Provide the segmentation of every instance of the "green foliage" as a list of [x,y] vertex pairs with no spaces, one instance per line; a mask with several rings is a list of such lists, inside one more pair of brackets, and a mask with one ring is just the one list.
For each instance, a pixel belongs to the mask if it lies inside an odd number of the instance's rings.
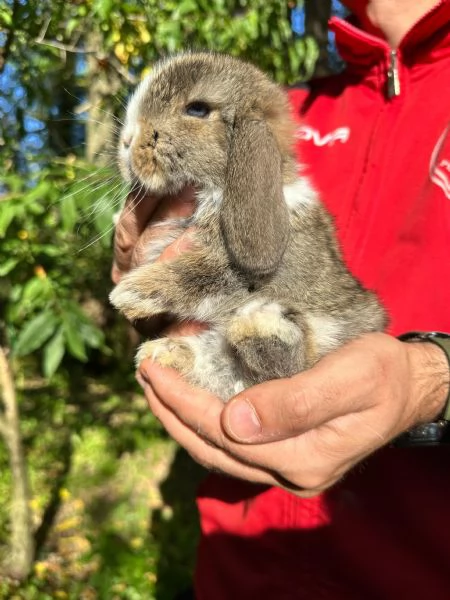
[[[22,433],[29,466],[38,555],[31,578],[21,586],[0,578],[0,598],[49,599],[125,598],[166,600],[190,581],[197,525],[192,518],[193,480],[189,467],[173,468],[172,484],[159,487],[173,454],[173,448],[135,391],[132,362],[133,346],[130,330],[109,306],[112,217],[126,195],[110,155],[95,165],[87,163],[86,145],[93,135],[95,121],[106,120],[116,132],[117,115],[123,112],[123,99],[159,57],[188,48],[222,51],[241,56],[261,66],[281,83],[291,83],[311,73],[318,50],[312,40],[294,39],[289,26],[287,0],[129,0],[7,0],[0,5],[0,325],[0,344],[9,347],[20,404]],[[0,544],[6,545],[10,485],[6,449],[0,444]],[[100,84],[101,94],[93,99],[92,90]]]
[[[109,355],[104,333],[89,313],[89,306],[96,302],[104,304],[109,286],[107,280],[105,243],[109,247],[111,239],[111,228],[105,229],[103,219],[112,224],[113,203],[104,198],[102,219],[86,219],[87,202],[92,202],[90,185],[67,187],[67,176],[81,179],[84,170],[70,156],[58,164],[42,168],[31,183],[16,173],[5,172],[3,180],[10,190],[2,197],[0,217],[0,262],[4,283],[0,289],[1,311],[0,320],[6,324],[6,334],[15,357],[19,358],[39,351],[45,376],[52,377],[67,354],[81,362],[86,362],[92,348]],[[94,171],[90,180],[94,188],[96,179],[109,182],[105,175]],[[103,244],[92,244],[84,249],[88,242],[100,234]],[[99,277],[99,270],[103,270],[103,278]],[[105,184],[100,187],[105,194]]]

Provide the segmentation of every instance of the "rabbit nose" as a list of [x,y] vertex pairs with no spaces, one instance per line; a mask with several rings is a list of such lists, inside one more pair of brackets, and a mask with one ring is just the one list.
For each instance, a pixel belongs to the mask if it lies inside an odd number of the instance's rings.
[[159,135],[158,131],[153,129],[145,132],[141,135],[139,146],[141,149],[145,149],[149,147],[155,148],[158,140],[159,139]]

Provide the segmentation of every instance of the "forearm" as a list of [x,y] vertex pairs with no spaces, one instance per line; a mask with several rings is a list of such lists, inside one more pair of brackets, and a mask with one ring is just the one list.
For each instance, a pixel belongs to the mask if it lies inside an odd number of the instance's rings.
[[450,371],[448,361],[443,350],[433,343],[408,343],[408,358],[410,362],[411,384],[411,392],[414,398],[413,404],[417,407],[412,426],[437,420],[442,415],[448,399],[450,380]]

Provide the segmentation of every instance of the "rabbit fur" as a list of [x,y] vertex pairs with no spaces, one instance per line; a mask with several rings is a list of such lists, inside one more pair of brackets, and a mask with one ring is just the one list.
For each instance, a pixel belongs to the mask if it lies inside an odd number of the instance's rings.
[[[296,163],[293,150],[294,128],[286,93],[253,65],[226,55],[202,52],[182,54],[162,61],[138,87],[129,103],[119,146],[119,165],[125,180],[162,199],[192,184],[196,190],[196,207],[192,216],[169,221],[170,232],[149,248],[147,262],[125,275],[109,296],[112,302],[130,321],[169,314],[180,320],[196,320],[208,323],[210,328],[194,336],[155,338],[143,344],[137,353],[137,364],[147,357],[178,370],[192,383],[209,390],[225,401],[241,390],[268,379],[288,377],[311,366],[325,354],[365,332],[383,330],[386,316],[375,295],[362,287],[345,266],[335,237],[333,222],[310,183]],[[163,249],[189,227],[194,227],[192,248],[171,261],[154,262]]]

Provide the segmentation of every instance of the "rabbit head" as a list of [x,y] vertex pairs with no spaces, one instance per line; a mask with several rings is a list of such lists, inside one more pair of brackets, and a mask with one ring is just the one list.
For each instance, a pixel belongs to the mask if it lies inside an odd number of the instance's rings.
[[129,104],[119,147],[119,162],[123,176],[131,183],[140,185],[150,193],[162,196],[176,193],[189,184],[200,190],[214,190],[220,199],[219,216],[221,232],[232,263],[241,270],[257,276],[269,274],[275,270],[283,255],[288,239],[289,213],[283,197],[283,185],[296,179],[296,169],[292,146],[294,137],[288,102],[285,93],[255,66],[229,56],[204,52],[182,54],[158,63],[151,74],[140,83]]

